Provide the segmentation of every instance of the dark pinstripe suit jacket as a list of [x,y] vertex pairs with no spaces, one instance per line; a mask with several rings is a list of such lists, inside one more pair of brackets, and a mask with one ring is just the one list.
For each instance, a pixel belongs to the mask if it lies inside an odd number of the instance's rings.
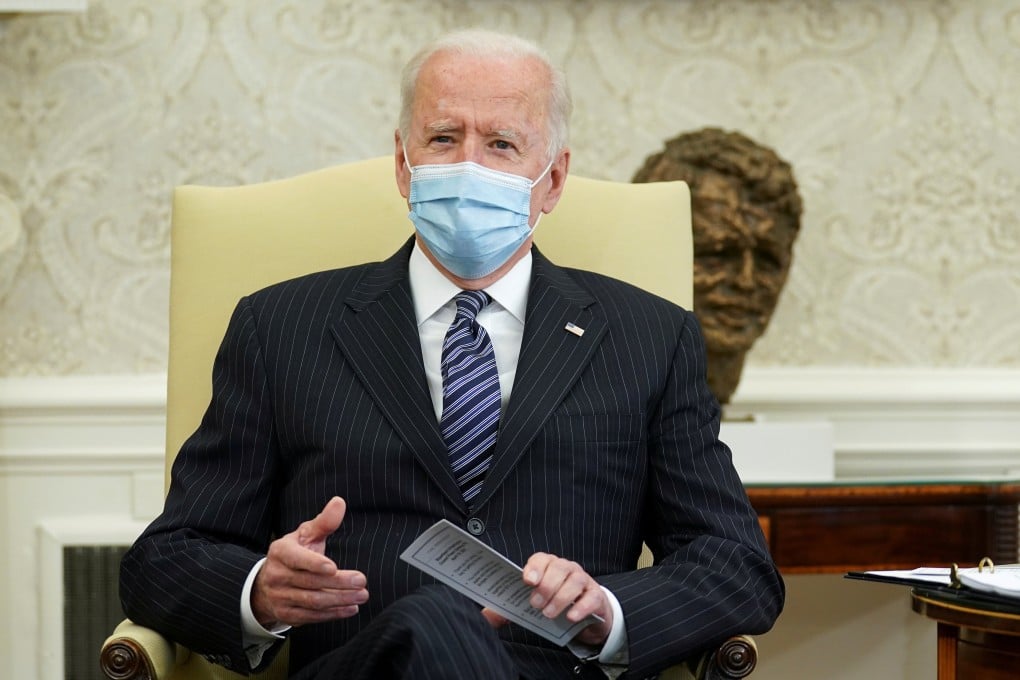
[[[767,631],[782,608],[783,588],[726,447],[718,441],[719,408],[706,387],[704,346],[694,315],[669,302],[605,276],[555,266],[535,251],[525,329],[515,382],[490,469],[473,507],[466,507],[451,472],[426,384],[408,277],[410,243],[384,262],[315,274],[279,284],[240,300],[215,362],[212,401],[202,423],[177,456],[165,509],[127,554],[122,564],[121,595],[127,616],[236,669],[248,668],[241,644],[239,604],[244,579],[273,537],[316,515],[333,494],[347,499],[348,515],[326,548],[342,567],[365,572],[371,599],[356,618],[292,630],[291,669],[343,643],[387,604],[431,579],[397,559],[406,545],[440,517],[464,526],[471,517],[485,523],[482,538],[520,564],[538,550],[574,559],[619,597],[626,618],[632,678],[647,675],[732,634]],[[656,567],[634,571],[643,540],[654,550]],[[568,321],[586,330],[581,337],[563,330]],[[507,634],[528,640],[519,630]]]

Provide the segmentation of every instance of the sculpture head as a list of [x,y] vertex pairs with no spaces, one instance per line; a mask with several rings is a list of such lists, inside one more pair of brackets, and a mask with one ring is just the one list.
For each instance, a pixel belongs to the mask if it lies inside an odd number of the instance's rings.
[[738,384],[746,353],[766,329],[784,286],[792,259],[792,247],[799,229],[802,206],[790,165],[778,157],[775,152],[738,133],[709,128],[680,135],[666,142],[664,150],[647,158],[632,180],[638,182],[685,180],[691,188],[694,252],[694,310],[704,332],[708,357],[708,383],[720,403],[727,403]]

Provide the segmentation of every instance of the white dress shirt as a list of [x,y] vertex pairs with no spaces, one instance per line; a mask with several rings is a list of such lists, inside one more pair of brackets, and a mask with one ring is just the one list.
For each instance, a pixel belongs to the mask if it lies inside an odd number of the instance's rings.
[[[455,296],[462,291],[438,270],[415,242],[409,263],[409,278],[422,350],[425,373],[437,420],[441,418],[443,399],[441,359],[443,341],[456,313]],[[493,300],[476,315],[477,322],[486,329],[493,344],[501,394],[501,411],[505,413],[513,385],[522,342],[532,266],[532,256],[529,251],[514,267],[485,290]],[[608,590],[603,588],[613,610],[613,627],[601,650],[574,643],[567,645],[579,658],[598,659],[599,664],[612,664],[613,668],[602,667],[612,677],[621,674],[627,661],[627,640],[622,609],[616,597]],[[288,625],[268,630],[258,623],[251,608],[250,597],[255,577],[264,562],[264,558],[254,566],[245,583],[241,600],[241,611],[246,651],[252,667],[257,666],[266,650],[288,630]]]
[[[447,332],[456,315],[456,296],[462,290],[438,271],[416,243],[409,261],[409,276],[422,350],[425,372],[438,423],[441,417],[443,402],[441,363],[442,346]],[[493,301],[481,309],[475,319],[486,330],[493,344],[501,394],[501,412],[505,413],[517,368],[523,333],[531,271],[531,256],[530,251],[508,272],[485,290]]]

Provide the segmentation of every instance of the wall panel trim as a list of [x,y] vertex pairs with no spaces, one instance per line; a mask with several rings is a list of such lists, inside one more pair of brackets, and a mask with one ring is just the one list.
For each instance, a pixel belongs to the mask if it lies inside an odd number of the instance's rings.
[[[727,418],[780,421],[825,421],[833,423],[836,477],[921,477],[1020,476],[1020,370],[960,369],[748,368],[733,400],[726,410]],[[48,469],[151,469],[162,464],[165,406],[165,374],[0,378],[0,472],[37,471]]]

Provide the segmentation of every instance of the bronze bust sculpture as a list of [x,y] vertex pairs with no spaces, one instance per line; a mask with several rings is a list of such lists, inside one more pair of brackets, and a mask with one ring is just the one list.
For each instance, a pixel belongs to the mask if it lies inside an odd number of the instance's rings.
[[647,158],[632,180],[638,182],[685,180],[691,188],[694,254],[694,311],[702,326],[708,350],[708,385],[722,405],[728,403],[738,384],[747,351],[765,330],[786,280],[792,258],[792,246],[799,230],[802,205],[791,167],[773,151],[736,132],[707,128],[678,136],[666,142],[664,150]]

